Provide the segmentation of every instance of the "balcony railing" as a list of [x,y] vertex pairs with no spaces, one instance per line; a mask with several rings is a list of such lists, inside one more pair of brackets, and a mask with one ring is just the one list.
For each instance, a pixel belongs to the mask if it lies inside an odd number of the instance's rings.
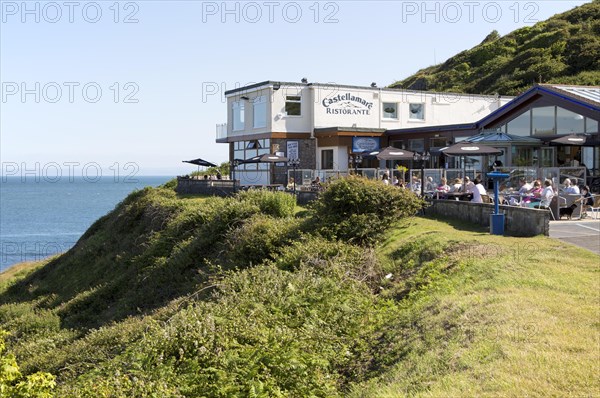
[[216,124],[216,139],[218,140],[227,138],[227,123]]

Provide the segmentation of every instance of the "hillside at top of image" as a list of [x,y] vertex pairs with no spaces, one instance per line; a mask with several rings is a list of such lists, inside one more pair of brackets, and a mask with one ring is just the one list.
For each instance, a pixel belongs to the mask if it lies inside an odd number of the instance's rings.
[[496,30],[490,33],[481,43],[450,58],[443,63],[422,69],[410,76],[389,86],[393,88],[446,92],[460,92],[476,94],[485,94],[516,95],[525,91],[535,83],[590,85],[600,85],[600,0],[596,0],[527,27],[521,28],[501,37]]

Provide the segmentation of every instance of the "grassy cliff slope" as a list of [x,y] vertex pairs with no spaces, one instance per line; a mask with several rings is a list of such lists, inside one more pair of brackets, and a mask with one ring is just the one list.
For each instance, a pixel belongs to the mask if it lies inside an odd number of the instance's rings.
[[491,94],[516,95],[531,87],[533,83],[557,83],[584,85],[600,85],[600,0],[594,1],[553,17],[529,27],[520,28],[502,37],[494,30],[481,44],[457,54],[441,64],[428,67],[401,81],[394,83],[390,87],[432,91],[444,91]]
[[16,355],[24,375],[44,370],[57,377],[56,397],[109,397],[358,396],[594,396],[600,387],[597,377],[600,337],[598,255],[546,238],[499,238],[473,227],[441,220],[409,217],[421,204],[412,194],[373,182],[354,180],[337,182],[314,208],[298,213],[288,195],[275,193],[249,193],[236,198],[179,198],[169,189],[148,189],[135,193],[92,226],[72,251],[42,264],[24,266],[0,277],[0,328],[9,331],[8,350]]

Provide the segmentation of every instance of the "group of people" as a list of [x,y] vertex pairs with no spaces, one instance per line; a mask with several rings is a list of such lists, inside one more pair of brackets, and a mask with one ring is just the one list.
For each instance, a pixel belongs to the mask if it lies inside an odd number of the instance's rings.
[[567,194],[582,195],[576,202],[581,202],[582,206],[582,216],[585,214],[587,209],[593,206],[594,202],[589,186],[584,186],[580,189],[575,179],[575,183],[568,178],[563,181],[562,187],[557,190],[553,187],[551,180],[546,179],[543,184],[538,180],[534,180],[531,184],[522,177],[519,182],[520,186],[518,193],[524,197],[523,203],[540,202],[535,208],[548,208],[554,196],[561,192]]

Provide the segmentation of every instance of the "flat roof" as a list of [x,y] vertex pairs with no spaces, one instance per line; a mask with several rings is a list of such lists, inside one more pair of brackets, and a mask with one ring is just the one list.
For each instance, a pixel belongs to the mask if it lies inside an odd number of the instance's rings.
[[500,96],[480,94],[461,93],[453,92],[440,92],[416,90],[411,90],[399,88],[360,86],[339,84],[331,82],[332,83],[317,83],[319,82],[310,83],[277,81],[268,80],[261,82],[225,91],[225,96],[237,93],[240,93],[256,89],[262,87],[268,87],[274,85],[298,87],[319,87],[330,88],[334,87],[348,89],[358,89],[376,91],[383,91],[396,93],[423,94],[436,95],[469,96],[487,98],[494,97],[512,99],[512,96]]

